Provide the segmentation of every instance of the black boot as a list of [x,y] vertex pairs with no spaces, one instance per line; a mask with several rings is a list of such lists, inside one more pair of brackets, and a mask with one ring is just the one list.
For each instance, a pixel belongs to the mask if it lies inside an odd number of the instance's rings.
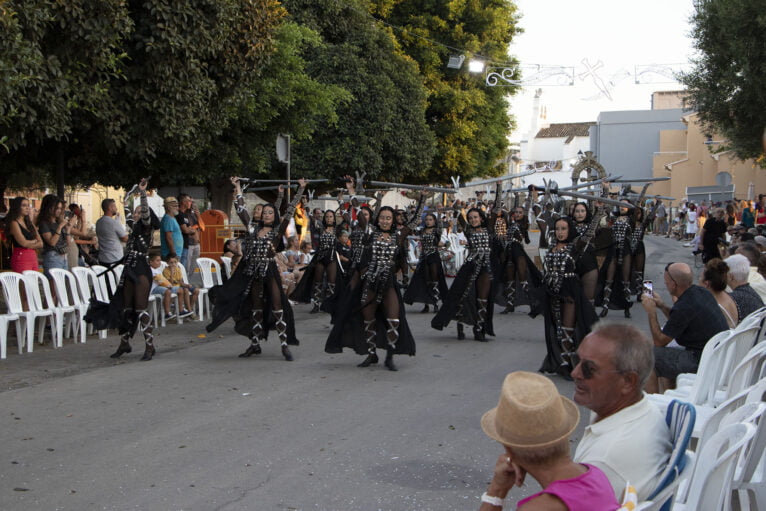
[[483,325],[478,325],[473,327],[474,338],[476,341],[487,342],[487,341]]
[[115,359],[120,357],[122,354],[129,353],[133,350],[127,339],[123,339],[117,349],[110,357]]
[[293,361],[294,359],[288,346],[286,342],[281,345],[281,350],[284,357],[286,361]]
[[423,310],[422,308],[421,313],[428,313],[429,311],[429,304],[425,304]]
[[606,317],[609,311],[609,306],[610,298],[612,290],[612,281],[606,281],[603,292],[603,301],[601,313],[599,315],[600,319]]
[[394,362],[393,363],[394,347],[389,345],[387,348],[387,352],[384,364],[387,369],[391,371],[398,371],[398,369]]
[[510,313],[515,311],[515,283],[511,282],[506,284],[505,292],[507,304],[505,309],[500,314],[505,314]]
[[362,363],[358,364],[357,368],[358,367],[368,367],[373,364],[377,364],[379,360],[377,355],[374,349],[371,351],[369,351],[367,356]]
[[464,328],[462,323],[458,323],[457,326],[457,339],[459,340],[463,340],[465,339]]
[[141,359],[139,360],[143,361],[147,361],[152,360],[153,357],[156,352],[154,345],[151,343],[146,343],[145,351]]
[[625,308],[624,310],[624,314],[625,318],[631,318],[631,313],[629,308]]
[[243,358],[247,358],[253,355],[259,355],[262,351],[260,345],[257,341],[252,341],[250,346],[244,352],[237,356]]

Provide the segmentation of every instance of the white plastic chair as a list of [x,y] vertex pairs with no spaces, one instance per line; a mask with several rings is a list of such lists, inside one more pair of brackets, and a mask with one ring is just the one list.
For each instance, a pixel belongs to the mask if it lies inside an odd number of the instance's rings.
[[0,359],[5,359],[7,355],[7,337],[9,324],[15,321],[18,350],[21,355],[22,352],[23,338],[22,333],[23,331],[20,317],[16,314],[8,313],[0,314]]
[[732,484],[737,461],[744,448],[755,437],[756,429],[752,424],[737,423],[727,426],[714,434],[705,445],[701,446],[689,484],[688,497],[684,503],[674,502],[673,511],[690,511],[703,510],[717,511],[730,509]]
[[34,348],[34,333],[38,322],[38,318],[42,318],[38,330],[38,342],[42,345],[46,322],[50,322],[52,331],[54,330],[53,319],[53,312],[50,310],[38,310],[34,308],[33,300],[27,299],[29,310],[25,311],[22,304],[20,289],[26,285],[23,275],[15,272],[2,272],[0,276],[6,301],[8,305],[9,313],[17,315],[23,322],[26,330],[27,352],[31,353]]
[[221,261],[225,270],[226,277],[227,279],[231,277],[232,272],[231,267],[231,258],[226,256],[221,256]]
[[86,341],[87,324],[85,320],[85,316],[90,305],[89,300],[84,298],[80,292],[76,277],[71,272],[63,269],[56,268],[48,270],[53,280],[59,302],[65,306],[73,306],[76,311],[76,319],[78,323],[78,330],[80,333],[80,341],[84,344]]
[[205,289],[209,289],[216,285],[222,285],[223,281],[222,276],[222,272],[220,264],[215,260],[211,258],[198,258],[197,260],[202,280],[202,285]]
[[48,309],[53,311],[53,328],[56,333],[54,347],[57,348],[63,346],[63,338],[66,330],[69,335],[73,337],[77,334],[76,323],[76,313],[74,307],[62,305],[63,303],[55,304],[48,279],[39,271],[31,270],[25,270],[23,274],[25,281],[25,288],[27,292],[28,300],[33,301],[35,308],[39,310]]
[[[209,311],[208,288],[202,287],[197,289],[199,290],[197,301],[197,312],[199,320],[202,321],[204,318],[204,314],[206,303]],[[186,284],[190,284],[187,273],[183,265],[179,264],[178,267],[180,269],[183,281]]]
[[766,459],[766,420],[763,416],[766,412],[766,402],[748,402],[730,415],[727,420],[731,422],[744,422],[754,424],[756,428],[755,436],[743,452],[735,473],[733,485],[733,491],[737,498],[740,509],[746,510],[766,510],[766,479],[764,475]]
[[[93,267],[89,268],[83,267],[73,267],[71,271],[75,277],[82,300],[90,304],[91,298],[104,303],[109,303],[110,300],[107,288],[110,285],[107,278],[99,278],[98,273]],[[100,339],[106,339],[107,335],[107,330],[99,330],[98,335]],[[91,330],[93,325],[88,325]]]
[[110,272],[105,266],[98,265],[94,265],[89,268],[96,274],[103,290],[106,291],[107,296],[116,292],[117,284],[120,278],[116,275],[117,267],[113,268]]
[[[694,456],[687,451],[683,457],[683,461],[679,464],[680,470],[674,480],[669,483],[651,499],[644,501],[640,501],[634,509],[637,511],[666,511],[670,509],[680,486],[684,484],[687,484],[694,467]],[[617,511],[630,511],[631,507],[626,507],[625,509],[621,508]]]

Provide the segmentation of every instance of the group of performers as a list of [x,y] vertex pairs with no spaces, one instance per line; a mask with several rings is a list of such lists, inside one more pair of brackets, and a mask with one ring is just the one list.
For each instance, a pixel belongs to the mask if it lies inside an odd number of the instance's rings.
[[[546,193],[539,207],[548,214],[537,217],[548,234],[541,272],[528,255],[524,245],[529,243],[529,210],[538,202],[535,188],[522,204],[518,199],[502,201],[502,181],[498,181],[494,205],[487,213],[477,206],[462,212],[456,200],[452,213],[467,239],[465,262],[448,288],[439,250],[444,246],[439,214],[430,211],[423,215],[426,192],[421,192],[417,206],[410,215],[381,204],[383,193],[378,193],[373,209],[365,204],[355,210],[353,220],[347,209],[325,211],[320,224],[319,244],[304,274],[288,300],[274,258],[282,248],[284,235],[307,184],[299,179],[299,188],[281,216],[282,189],[276,204],[264,204],[251,218],[246,209],[238,178],[232,178],[236,210],[247,230],[241,242],[242,257],[230,279],[210,292],[214,305],[208,332],[233,317],[236,331],[250,340],[240,358],[259,354],[270,330],[276,330],[284,360],[293,361],[290,345],[298,345],[291,301],[313,304],[311,312],[328,311],[333,325],[325,344],[326,353],[339,353],[348,347],[363,357],[360,368],[379,363],[378,350],[385,350],[385,368],[395,372],[394,355],[415,355],[416,346],[406,318],[405,304],[422,303],[426,312],[433,308],[432,328],[441,330],[455,320],[458,339],[465,339],[464,325],[471,326],[475,340],[485,342],[494,335],[493,316],[495,304],[504,306],[503,313],[513,312],[518,305],[529,305],[531,316],[543,315],[547,353],[540,370],[568,377],[576,362],[576,347],[597,320],[596,305],[602,317],[611,309],[622,309],[629,318],[633,296],[640,300],[645,256],[643,237],[652,213],[642,207],[646,186],[636,201],[626,195],[619,204],[609,198],[609,184],[603,181],[601,192],[562,211],[563,202]],[[143,360],[151,359],[155,351],[147,307],[152,275],[146,260],[153,230],[159,225],[146,202],[146,180],[137,187],[141,198],[126,249],[125,266],[114,300],[106,308],[95,303],[90,316],[111,327],[119,327],[121,342],[113,358],[131,351],[130,340],[139,327],[147,344]],[[410,282],[406,285],[408,242],[410,236],[419,236],[421,252]],[[346,176],[346,190],[352,197],[356,194],[354,180]],[[349,244],[339,242],[341,233],[348,235]]]

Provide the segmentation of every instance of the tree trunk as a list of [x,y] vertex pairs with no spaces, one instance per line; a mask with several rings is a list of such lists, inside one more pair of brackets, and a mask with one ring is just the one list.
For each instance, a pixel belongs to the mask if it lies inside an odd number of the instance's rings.
[[210,184],[211,208],[223,211],[229,217],[232,206],[233,200],[232,194],[233,192],[233,187],[228,177],[220,177],[211,180]]
[[60,141],[57,145],[56,179],[57,196],[61,199],[65,199],[65,185],[64,181],[65,177],[65,156],[64,143]]

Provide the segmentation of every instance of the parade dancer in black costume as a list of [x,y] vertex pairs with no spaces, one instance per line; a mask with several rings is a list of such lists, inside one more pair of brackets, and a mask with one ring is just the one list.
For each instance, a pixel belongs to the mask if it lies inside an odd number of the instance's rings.
[[556,373],[568,378],[575,365],[573,358],[581,340],[585,337],[597,319],[594,308],[585,295],[577,271],[577,262],[592,238],[604,212],[600,208],[590,223],[587,231],[578,237],[574,222],[570,217],[563,217],[557,220],[554,225],[555,242],[551,244],[544,261],[544,274],[543,278],[546,302],[544,309],[545,319],[545,334],[547,353],[540,371],[546,373]]
[[645,255],[644,235],[649,224],[653,219],[657,207],[656,205],[647,213],[646,208],[642,207],[643,194],[635,205],[633,220],[633,227],[630,239],[630,246],[632,257],[632,291],[636,296],[636,300],[640,302],[643,291],[643,284],[645,261],[646,253]]
[[[397,231],[394,224],[395,211],[386,205],[378,212],[373,230],[369,237],[368,258],[362,257],[365,266],[360,273],[361,279],[349,292],[345,302],[351,305],[338,307],[334,325],[326,342],[325,351],[329,353],[340,353],[344,347],[350,347],[360,354],[366,354],[366,359],[358,366],[367,367],[378,362],[377,348],[386,348],[385,366],[392,371],[398,370],[393,360],[394,354],[406,354],[411,356],[415,355],[415,342],[406,320],[404,305],[396,281],[397,255],[406,249],[406,237],[417,225],[410,224]],[[425,199],[422,194],[414,218],[419,217]]]
[[[607,257],[601,269],[600,280],[603,284],[600,300],[602,308],[600,315],[603,319],[607,315],[610,308],[623,309],[626,317],[630,317],[631,297],[631,282],[632,256],[630,246],[630,239],[632,235],[632,215],[630,211],[631,203],[624,198],[625,207],[615,207],[615,217],[611,227],[612,235],[612,243]],[[621,279],[615,283],[617,276]]]
[[[502,313],[513,312],[517,303],[528,303],[529,279],[529,271],[537,274],[532,278],[539,282],[540,278],[539,272],[526,252],[524,245],[530,243],[528,232],[529,227],[526,207],[515,205],[510,213],[504,212],[502,216],[496,216],[493,230],[504,250],[504,265],[501,303],[505,301],[505,309]],[[501,187],[497,186],[496,197],[500,193]],[[506,223],[503,235],[502,223]],[[518,204],[518,196],[514,201]]]
[[435,214],[429,212],[425,216],[423,227],[419,229],[421,248],[420,259],[411,279],[404,296],[405,303],[410,304],[417,302],[426,304],[421,312],[425,313],[429,312],[429,305],[433,305],[434,312],[438,312],[438,305],[440,301],[446,294],[448,289],[442,264],[439,248],[443,245],[441,241],[442,229]]
[[[279,271],[274,260],[277,245],[279,244],[305,188],[305,181],[300,179],[300,186],[281,221],[275,206],[268,204],[263,207],[261,218],[256,230],[245,237],[242,243],[242,258],[232,276],[216,293],[211,323],[206,328],[209,333],[231,316],[236,320],[235,331],[250,338],[251,344],[239,357],[248,357],[261,353],[260,342],[266,340],[270,327],[276,329],[281,345],[282,354],[287,361],[294,360],[288,344],[297,345],[292,309],[282,287]],[[231,178],[234,186],[237,212],[244,225],[250,225],[250,219],[245,207],[238,178]]]
[[[142,331],[145,342],[145,350],[141,360],[150,361],[156,353],[151,318],[148,306],[152,280],[152,273],[148,261],[148,252],[152,242],[153,230],[159,229],[159,220],[150,210],[146,195],[147,179],[142,179],[138,186],[141,203],[132,214],[132,229],[124,250],[123,269],[119,284],[107,310],[103,308],[89,311],[89,319],[98,324],[105,320],[109,322],[109,328],[117,327],[122,341],[110,358],[117,358],[132,351],[130,341],[138,328]],[[107,312],[108,318],[94,318]]]
[[336,249],[336,242],[339,231],[335,223],[335,211],[326,209],[323,216],[319,245],[315,253],[290,298],[295,301],[302,303],[307,303],[311,302],[313,306],[310,313],[318,313],[326,298],[334,296],[338,277],[340,272]]
[[467,213],[467,222],[456,208],[454,214],[460,224],[467,239],[467,255],[443,302],[443,306],[432,320],[431,324],[434,329],[441,330],[453,319],[457,321],[457,339],[464,339],[463,323],[473,325],[474,339],[480,341],[486,341],[486,335],[494,335],[492,318],[494,301],[492,290],[493,268],[499,265],[496,253],[499,249],[494,235],[488,227],[483,212],[477,208],[470,208]]
[[[594,303],[595,296],[598,280],[598,265],[593,244],[589,242],[578,259],[576,271],[583,287],[585,295],[590,302]],[[593,217],[589,205],[585,202],[577,202],[572,209],[572,216],[577,236],[583,236],[588,230]]]

